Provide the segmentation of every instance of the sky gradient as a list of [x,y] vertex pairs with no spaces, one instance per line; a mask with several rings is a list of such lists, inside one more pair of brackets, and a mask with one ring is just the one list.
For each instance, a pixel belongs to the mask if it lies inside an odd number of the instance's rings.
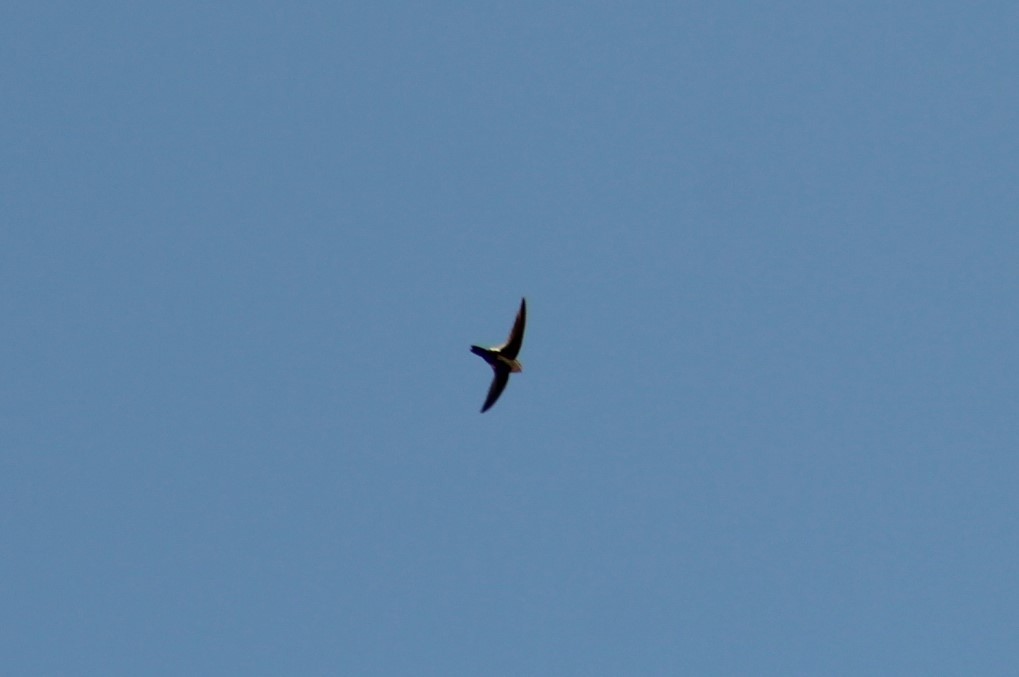
[[[12,3],[0,10],[4,104],[0,107],[0,348],[0,662],[11,675],[1013,675],[1019,643],[1019,357],[1019,12],[1014,3],[489,3]],[[468,347],[503,342],[522,296],[529,302],[523,366],[492,411],[479,415],[492,372]]]

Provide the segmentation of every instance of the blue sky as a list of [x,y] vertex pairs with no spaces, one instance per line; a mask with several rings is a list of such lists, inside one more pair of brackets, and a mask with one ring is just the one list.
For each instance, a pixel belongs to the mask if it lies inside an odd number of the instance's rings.
[[[707,675],[1013,675],[1019,638],[1019,391],[1016,387],[1019,291],[1019,15],[1013,3],[281,3],[8,2],[3,9],[0,234],[0,501],[0,663],[17,675]],[[530,307],[521,373],[490,412],[479,415],[491,373],[467,346],[504,340],[522,295]]]

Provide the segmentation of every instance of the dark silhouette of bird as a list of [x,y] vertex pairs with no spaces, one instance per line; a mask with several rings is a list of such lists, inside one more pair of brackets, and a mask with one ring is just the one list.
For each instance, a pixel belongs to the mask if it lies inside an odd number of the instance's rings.
[[494,405],[507,385],[510,374],[522,372],[523,366],[517,358],[522,344],[526,320],[526,299],[522,298],[520,307],[508,339],[504,344],[488,348],[472,345],[470,351],[483,358],[492,368],[494,372],[494,376],[481,412],[485,412]]

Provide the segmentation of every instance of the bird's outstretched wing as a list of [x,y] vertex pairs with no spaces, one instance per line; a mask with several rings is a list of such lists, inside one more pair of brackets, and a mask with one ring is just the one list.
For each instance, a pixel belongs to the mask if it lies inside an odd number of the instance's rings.
[[494,376],[484,404],[480,412],[483,413],[493,406],[498,399],[508,383],[510,372],[507,367],[500,365],[498,366],[493,366]]
[[521,348],[526,324],[526,299],[522,298],[521,305],[517,315],[512,329],[506,343],[496,348],[499,352],[510,360],[515,360]]

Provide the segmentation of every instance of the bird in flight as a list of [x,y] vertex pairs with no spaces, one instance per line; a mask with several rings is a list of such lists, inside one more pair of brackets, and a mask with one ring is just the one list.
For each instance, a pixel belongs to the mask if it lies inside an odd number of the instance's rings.
[[500,396],[507,384],[511,373],[520,373],[523,369],[522,364],[516,359],[521,348],[526,320],[526,300],[522,298],[520,307],[508,339],[504,344],[488,348],[474,345],[470,347],[471,352],[483,358],[493,368],[494,376],[481,412],[483,413],[493,406]]

